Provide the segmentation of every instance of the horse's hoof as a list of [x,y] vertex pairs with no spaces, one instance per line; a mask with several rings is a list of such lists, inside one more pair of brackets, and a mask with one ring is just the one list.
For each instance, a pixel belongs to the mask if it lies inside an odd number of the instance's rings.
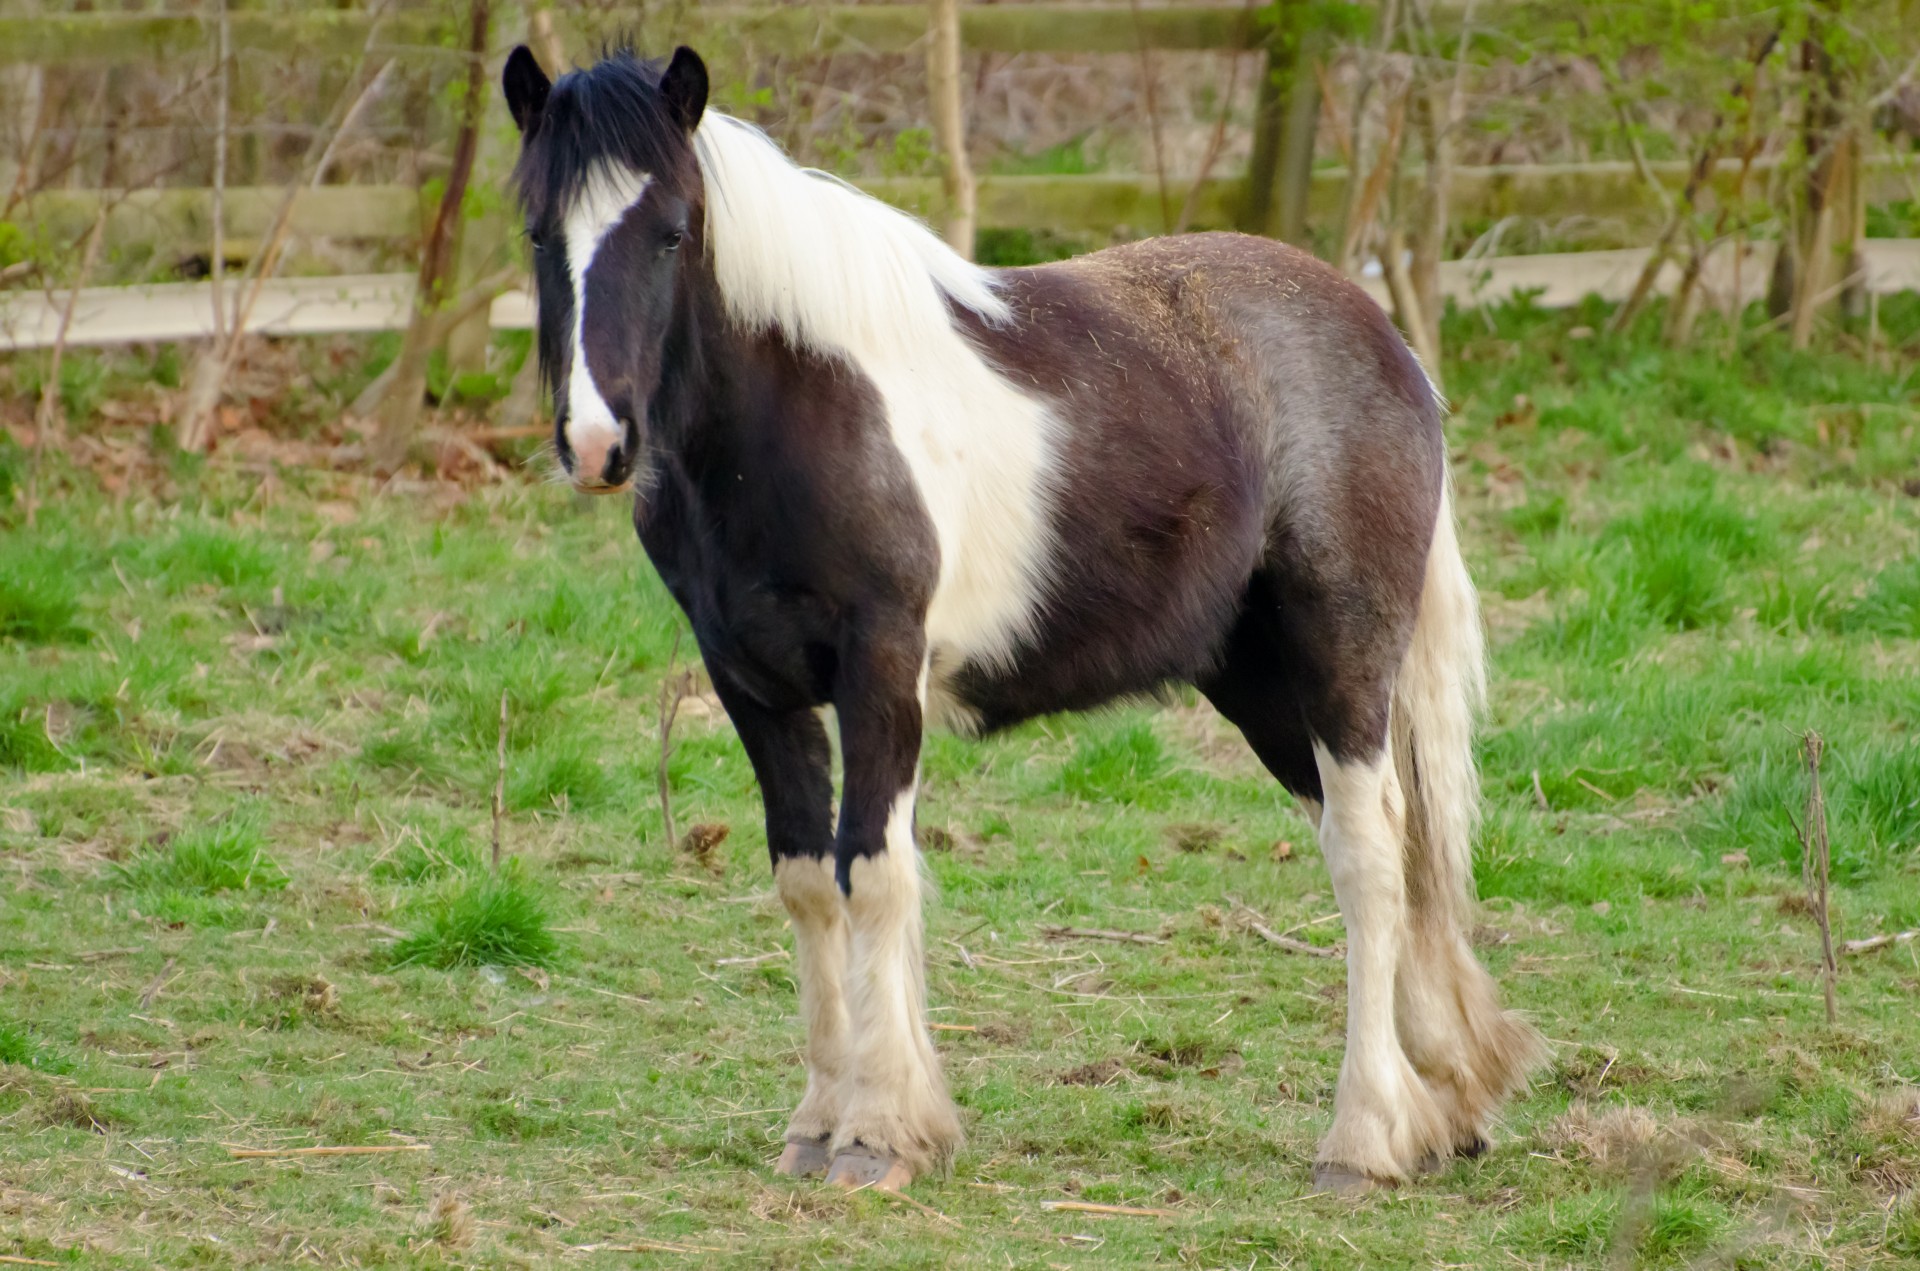
[[1492,1149],[1488,1138],[1481,1134],[1476,1133],[1469,1139],[1455,1145],[1454,1156],[1460,1159],[1476,1159]]
[[815,1138],[791,1138],[786,1141],[782,1154],[774,1165],[774,1172],[779,1175],[796,1178],[809,1177],[825,1173],[830,1163],[828,1148],[829,1136]]
[[868,1188],[890,1191],[902,1191],[913,1179],[911,1168],[895,1158],[878,1154],[862,1145],[856,1144],[843,1150],[834,1157],[827,1172],[826,1183],[852,1190]]
[[1315,1165],[1313,1179],[1313,1191],[1318,1194],[1328,1194],[1351,1198],[1358,1198],[1386,1186],[1364,1174],[1340,1165],[1323,1163]]

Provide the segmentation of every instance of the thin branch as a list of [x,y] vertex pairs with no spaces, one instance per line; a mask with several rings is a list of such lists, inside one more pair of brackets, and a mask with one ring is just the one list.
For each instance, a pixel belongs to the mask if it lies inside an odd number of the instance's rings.
[[1141,23],[1139,0],[1130,0],[1130,8],[1137,39],[1137,53],[1143,84],[1143,96],[1154,159],[1156,181],[1161,214],[1161,232],[1168,232],[1174,223],[1167,180],[1157,96],[1157,82],[1151,55]]
[[[1197,172],[1170,232],[1176,234],[1186,233],[1202,190],[1209,178],[1223,146],[1226,130],[1237,89],[1243,55],[1237,49],[1229,54],[1229,75],[1220,110]],[[1244,42],[1244,33],[1252,12],[1253,0],[1245,0],[1240,16],[1240,38],[1236,38],[1236,44]]]
[[497,751],[497,769],[492,801],[491,848],[491,871],[498,874],[502,852],[502,825],[504,813],[504,788],[506,776],[509,695],[504,689],[501,695]]
[[35,527],[40,496],[40,483],[47,438],[54,425],[60,388],[60,371],[79,298],[98,262],[111,203],[103,200],[96,213],[75,279],[62,308],[50,359],[48,374],[37,406],[33,455],[26,494],[25,523],[29,531]]
[[[324,181],[343,138],[348,136],[366,109],[380,93],[395,63],[389,58],[350,101],[343,96],[344,107],[331,127],[317,134],[309,147],[310,175],[304,182],[296,180],[286,187],[263,248],[250,263],[242,285],[244,289],[223,335],[197,364],[181,422],[180,443],[182,450],[202,450],[212,435],[213,415],[225,384],[239,358],[252,313],[269,280],[276,272],[291,224],[292,213],[302,186],[319,187]],[[358,65],[363,69],[383,25],[384,12],[376,15]],[[360,79],[357,71],[349,85]]]
[[209,275],[212,290],[213,338],[217,346],[226,339],[224,197],[228,165],[231,78],[230,15],[227,0],[219,0],[217,39],[216,103],[217,107],[213,185],[211,193],[211,224],[212,246]]
[[657,788],[666,846],[670,851],[678,841],[672,812],[669,773],[673,726],[685,691],[675,668],[682,638],[677,626],[670,651],[666,675],[661,685],[658,721],[659,755],[657,771]]
[[1822,940],[1822,973],[1826,1015],[1829,1027],[1837,1026],[1837,964],[1832,936],[1829,903],[1829,849],[1827,817],[1820,768],[1824,744],[1818,732],[1808,730],[1803,739],[1803,755],[1809,774],[1809,786],[1804,825],[1801,831],[1803,878],[1809,903],[1819,927]]

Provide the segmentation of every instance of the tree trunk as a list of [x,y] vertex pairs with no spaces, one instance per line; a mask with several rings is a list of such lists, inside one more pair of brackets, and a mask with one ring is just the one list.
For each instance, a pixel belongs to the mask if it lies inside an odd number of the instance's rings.
[[471,0],[468,46],[469,59],[460,126],[444,191],[422,251],[413,314],[380,404],[373,458],[382,470],[396,470],[404,461],[418,432],[427,384],[429,360],[442,325],[437,319],[452,264],[456,230],[475,163],[480,119],[488,84],[485,61],[490,20],[489,0]]
[[959,0],[933,0],[930,10],[931,29],[927,57],[929,92],[936,143],[940,151],[946,207],[944,231],[948,245],[970,260],[974,254],[976,225],[976,184],[968,156],[962,96]]
[[[469,189],[485,192],[477,217],[465,215],[458,217],[452,293],[463,293],[477,281],[516,259],[515,205],[510,191],[511,176],[518,147],[518,135],[501,92],[487,92],[479,110],[475,156]],[[483,307],[448,332],[447,349],[449,368],[455,375],[485,372],[493,339],[488,310]],[[485,66],[498,67],[523,30],[532,39],[536,34],[523,20],[519,0],[496,0]]]

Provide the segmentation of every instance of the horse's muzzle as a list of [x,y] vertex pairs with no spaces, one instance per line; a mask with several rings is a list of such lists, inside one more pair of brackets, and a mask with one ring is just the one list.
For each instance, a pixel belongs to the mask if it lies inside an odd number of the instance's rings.
[[568,474],[576,491],[591,494],[612,494],[630,488],[635,459],[639,446],[638,429],[631,420],[622,420],[619,429],[585,429],[585,436],[567,436]]

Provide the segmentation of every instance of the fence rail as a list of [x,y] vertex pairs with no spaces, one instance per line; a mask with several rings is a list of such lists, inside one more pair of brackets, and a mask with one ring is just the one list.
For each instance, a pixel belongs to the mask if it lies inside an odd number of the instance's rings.
[[[1569,165],[1462,167],[1453,173],[1450,215],[1463,222],[1485,222],[1504,217],[1615,219],[1633,224],[1652,223],[1665,213],[1659,197],[1631,163],[1601,162]],[[1109,232],[1119,226],[1152,233],[1163,230],[1159,179],[1149,174],[1097,174],[1077,176],[981,176],[979,183],[979,223],[986,228],[1042,227],[1073,232]],[[205,188],[120,191],[46,191],[26,200],[24,220],[58,239],[86,234],[103,205],[107,208],[107,238],[112,246],[204,245],[211,237],[212,194]],[[297,193],[289,226],[293,235],[368,240],[413,238],[432,211],[417,189],[399,185],[309,187]],[[276,187],[234,187],[224,192],[224,232],[237,246],[265,235],[285,194]],[[1238,224],[1246,193],[1244,177],[1228,176],[1203,181],[1194,203],[1193,228]],[[924,216],[938,216],[943,198],[938,178],[874,178],[857,184],[890,203]],[[1920,168],[1898,156],[1871,161],[1864,190],[1870,203],[1920,197]],[[1336,214],[1348,174],[1339,167],[1314,172],[1310,207],[1317,217]],[[1742,166],[1729,160],[1715,172],[1711,186],[1718,198],[1737,198]],[[1682,161],[1649,164],[1652,174],[1670,191],[1684,185],[1690,166]],[[1775,166],[1765,161],[1752,165],[1744,177],[1749,194],[1763,193]],[[1168,177],[1169,202],[1176,211],[1187,196],[1191,180]]]
[[[961,10],[962,38],[969,51],[1131,53],[1143,48],[1166,50],[1249,50],[1262,47],[1271,30],[1246,6],[1035,5],[974,6]],[[928,33],[927,7],[913,3],[835,6],[699,6],[647,25],[644,34],[682,40],[747,40],[773,53],[900,52],[918,48]],[[214,29],[206,16],[189,14],[75,13],[71,14],[0,17],[0,64],[159,61],[208,52]],[[442,12],[406,11],[379,16],[364,11],[318,10],[299,13],[232,13],[228,21],[235,50],[281,52],[297,49],[304,55],[351,55],[368,46],[398,48],[423,56],[461,57],[458,18]],[[589,47],[591,34],[557,13],[555,28],[570,49]]]
[[[1463,305],[1491,303],[1526,293],[1542,308],[1568,308],[1591,294],[1616,303],[1629,295],[1651,249],[1629,249],[1443,262],[1439,269],[1442,297]],[[250,331],[273,336],[316,335],[392,330],[404,327],[412,310],[414,279],[409,273],[281,280],[266,285],[249,321]],[[197,339],[212,335],[212,293],[210,283],[83,289],[77,298],[67,344],[92,346]],[[69,292],[0,294],[0,351],[49,347],[55,342]],[[1707,295],[1750,302],[1763,298],[1770,278],[1774,244],[1756,241],[1737,254],[1730,243],[1710,254],[1700,284]],[[1920,240],[1868,240],[1865,245],[1863,286],[1873,295],[1920,290]],[[534,322],[533,300],[523,291],[508,291],[493,302],[489,317],[495,329],[524,329]],[[1357,280],[1383,307],[1388,301],[1386,286],[1375,276]],[[1669,262],[1655,285],[1661,293],[1671,292],[1681,271]]]

